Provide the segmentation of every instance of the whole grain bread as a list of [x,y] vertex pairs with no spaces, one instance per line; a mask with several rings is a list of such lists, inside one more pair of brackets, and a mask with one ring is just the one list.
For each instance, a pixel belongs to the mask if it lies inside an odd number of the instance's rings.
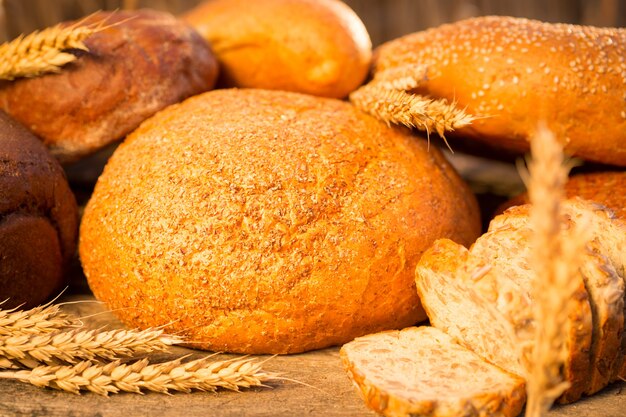
[[406,131],[389,127],[342,101],[280,91],[235,89],[207,92],[164,110],[146,122],[117,149],[109,161],[86,208],[81,225],[80,256],[92,292],[129,325],[143,327],[164,326],[194,342],[193,346],[210,350],[255,353],[290,353],[344,343],[358,336],[376,331],[409,326],[425,318],[415,289],[414,268],[423,251],[438,237],[448,237],[469,245],[480,232],[476,199],[440,152]]
[[554,24],[519,18],[489,16],[469,19],[408,35],[384,44],[375,50],[375,76],[393,69],[416,67],[418,72],[415,76],[424,81],[413,91],[438,99],[447,99],[477,118],[470,125],[450,134],[488,144],[497,148],[522,153],[529,151],[529,141],[540,121],[545,121],[547,126],[564,145],[564,152],[584,159],[626,167],[626,63],[626,29]]
[[524,380],[484,361],[481,357],[455,343],[451,337],[433,327],[412,327],[397,331],[390,331],[360,337],[342,347],[340,355],[347,373],[368,406],[376,412],[386,416],[439,417],[476,417],[516,416],[521,412],[525,399]]
[[[587,228],[591,238],[587,253],[581,256],[600,257],[595,265],[599,268],[594,274],[593,269],[586,271],[587,276],[596,276],[596,295],[592,294],[593,288],[589,291],[597,308],[603,309],[603,304],[608,311],[613,311],[609,316],[608,321],[597,316],[593,319],[612,329],[616,328],[616,337],[621,340],[621,346],[613,362],[606,358],[600,358],[598,373],[602,375],[606,374],[608,368],[610,374],[609,381],[613,381],[624,374],[624,358],[626,354],[626,336],[623,325],[626,314],[623,294],[626,287],[626,254],[623,249],[626,245],[626,223],[621,219],[615,217],[612,211],[596,203],[575,197],[569,199],[564,205],[565,218],[563,223],[565,227],[570,227],[574,223],[588,222]],[[491,222],[489,226],[495,229],[505,229],[525,227],[529,213],[529,205],[522,205],[509,208],[505,215],[496,216]],[[604,384],[604,376],[592,383],[589,391],[594,392]],[[612,351],[612,342],[608,342],[609,358]],[[611,340],[615,335],[610,330],[606,332]],[[615,204],[620,197],[614,197],[611,201]],[[622,314],[614,310],[622,308]],[[589,190],[588,186],[584,186],[580,189]],[[605,300],[594,301],[598,297]],[[586,261],[585,265],[592,265]],[[593,326],[599,331],[598,326]],[[587,190],[584,194],[589,195]]]
[[42,139],[54,155],[63,162],[76,160],[122,138],[133,130],[144,120],[163,108],[188,97],[211,89],[217,79],[217,63],[207,43],[189,26],[167,13],[148,10],[133,11],[99,12],[77,22],[67,22],[66,25],[78,24],[82,25],[99,24],[107,29],[98,31],[84,41],[90,52],[83,53],[76,61],[65,66],[61,73],[0,83],[0,107]]
[[62,289],[66,281],[64,275],[68,263],[75,254],[78,226],[78,213],[75,199],[70,189],[61,166],[48,152],[44,145],[21,125],[0,110],[0,301],[6,301],[1,308],[13,308],[25,303],[26,309],[40,304]]
[[220,86],[272,89],[298,92],[327,97],[343,98],[358,87],[367,76],[371,59],[371,41],[364,25],[356,14],[344,3],[338,0],[257,0],[253,2],[242,0],[213,0],[204,2],[184,15],[183,19],[190,23],[211,43],[221,65]]

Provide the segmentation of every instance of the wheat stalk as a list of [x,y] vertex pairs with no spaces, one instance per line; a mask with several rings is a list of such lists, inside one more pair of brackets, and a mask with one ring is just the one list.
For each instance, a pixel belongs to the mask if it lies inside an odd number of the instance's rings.
[[241,388],[261,386],[266,382],[277,378],[277,374],[264,372],[260,364],[250,358],[222,361],[209,361],[210,356],[182,364],[182,358],[158,364],[149,364],[147,358],[127,365],[117,361],[104,365],[84,361],[72,366],[43,366],[30,370],[0,372],[0,378],[20,380],[41,387],[46,387],[76,393],[87,390],[106,396],[111,393],[127,392],[138,393],[149,391],[168,393],[172,391],[189,392],[193,390],[212,391],[223,388],[237,391]]
[[47,304],[47,305],[39,306],[29,310],[19,310],[16,308],[4,310],[0,308],[0,336],[15,336],[46,333],[54,332],[60,329],[76,325],[78,321],[61,312],[58,305]]
[[82,26],[74,25],[65,27],[60,24],[40,31],[36,31],[26,36],[22,35],[11,41],[0,44],[0,79],[11,80],[20,77],[34,77],[44,73],[59,72],[61,67],[77,58],[74,54],[68,51],[76,50],[89,51],[83,40],[103,29],[100,23],[92,25]]
[[[177,337],[164,335],[162,330],[147,329],[142,331],[115,330],[103,332],[99,332],[92,330],[76,330],[46,334],[13,336],[0,338],[0,357],[4,358],[0,364],[7,368],[13,368],[20,365],[31,369],[42,364],[73,364],[83,360],[109,360],[157,351],[165,351],[170,346],[183,341]],[[5,366],[10,362],[14,366]]]
[[578,255],[585,247],[585,228],[579,224],[566,236],[561,232],[560,209],[564,194],[563,188],[568,176],[569,168],[563,164],[562,146],[558,143],[553,134],[542,126],[531,140],[532,161],[529,166],[530,179],[528,183],[529,195],[532,205],[530,222],[534,230],[532,244],[532,264],[535,274],[533,285],[533,316],[536,327],[531,362],[527,384],[528,400],[526,408],[526,416],[538,417],[547,412],[555,400],[570,386],[564,379],[562,369],[567,359],[566,341],[567,336],[563,330],[567,326],[573,296],[578,286],[577,280],[570,278],[576,274],[580,263]]
[[445,131],[452,131],[467,125],[473,121],[474,117],[468,114],[464,110],[457,108],[454,103],[450,104],[445,100],[433,100],[421,95],[408,93],[400,90],[386,88],[384,84],[373,82],[362,87],[350,94],[350,100],[356,107],[389,124],[398,124],[423,130],[429,133],[435,131],[447,142],[444,135]]

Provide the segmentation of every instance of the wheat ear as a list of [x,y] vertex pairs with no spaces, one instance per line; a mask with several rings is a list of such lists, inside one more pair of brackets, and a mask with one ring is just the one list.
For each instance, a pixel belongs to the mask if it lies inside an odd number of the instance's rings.
[[19,310],[16,308],[4,310],[0,308],[0,337],[5,336],[16,336],[47,333],[53,332],[63,328],[77,325],[78,321],[61,312],[58,305],[48,304],[47,305],[39,306],[29,310]]
[[79,26],[72,26],[64,27],[59,24],[55,26],[34,32],[26,36],[22,35],[12,41],[3,43],[0,47],[0,79],[11,80],[20,77],[34,77],[44,73],[59,72],[62,66],[75,60],[77,56],[68,51],[75,50],[87,51],[88,49],[84,42],[85,39],[103,28],[99,25]]
[[15,366],[4,366],[10,369],[19,366],[33,368],[43,364],[74,364],[82,360],[109,360],[157,351],[165,351],[171,345],[181,343],[182,339],[177,337],[164,335],[162,330],[147,329],[142,331],[115,330],[103,332],[91,330],[76,330],[47,334],[4,337],[0,338],[0,357],[4,358],[0,365],[6,365],[9,361]]
[[76,393],[88,390],[104,396],[122,391],[136,393],[147,391],[166,393],[173,391],[189,392],[193,390],[212,391],[222,388],[238,391],[242,388],[257,386],[264,386],[264,382],[276,379],[278,375],[263,371],[260,363],[250,358],[222,361],[211,361],[207,357],[182,364],[182,358],[158,364],[149,364],[147,358],[127,365],[117,361],[103,365],[85,361],[72,366],[43,366],[30,370],[0,372],[0,378],[20,380],[41,387],[46,387]]
[[470,124],[475,118],[456,107],[454,103],[450,104],[445,100],[433,100],[420,95],[408,93],[404,91],[386,88],[384,84],[370,83],[353,92],[350,96],[350,101],[358,108],[389,124],[398,124],[413,128],[424,130],[429,133],[435,131],[442,137],[446,131],[451,131]]
[[529,166],[530,179],[528,183],[529,195],[532,204],[530,221],[534,231],[532,241],[532,266],[534,271],[533,290],[533,318],[536,325],[532,357],[527,384],[528,400],[526,408],[526,416],[539,417],[547,412],[555,400],[568,388],[569,384],[564,378],[562,369],[567,359],[567,335],[563,331],[566,327],[571,309],[573,295],[578,287],[577,280],[570,278],[576,275],[580,263],[578,255],[584,248],[586,241],[584,225],[579,224],[571,230],[567,236],[561,230],[560,209],[564,194],[563,188],[568,176],[569,168],[564,165],[562,147],[551,132],[542,126],[531,140],[532,161]]

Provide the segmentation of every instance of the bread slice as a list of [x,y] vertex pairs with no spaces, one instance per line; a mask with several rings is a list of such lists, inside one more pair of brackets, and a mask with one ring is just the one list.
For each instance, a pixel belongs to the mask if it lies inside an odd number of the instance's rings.
[[[422,256],[416,270],[416,287],[424,308],[430,320],[431,325],[451,336],[457,342],[471,350],[491,363],[523,377],[527,374],[527,365],[522,358],[520,345],[516,339],[514,327],[496,308],[498,294],[491,296],[485,288],[479,292],[472,282],[490,269],[487,265],[476,262],[466,248],[448,239],[439,239]],[[529,300],[513,287],[500,291],[503,300],[507,298],[520,306],[520,310],[529,310]],[[496,291],[501,290],[494,286],[491,290]]]
[[[533,275],[530,263],[532,250],[529,244],[532,238],[532,231],[529,227],[528,210],[523,214],[515,215],[515,219],[500,227],[494,227],[495,222],[490,225],[488,232],[481,236],[470,249],[471,254],[493,266],[491,272],[482,276],[481,281],[499,280],[498,286],[502,288],[502,281],[510,280],[519,292],[527,294],[532,304],[532,295]],[[567,403],[578,400],[588,388],[592,373],[591,363],[592,359],[591,351],[593,342],[594,330],[592,307],[585,284],[585,280],[581,274],[571,277],[579,282],[572,298],[572,307],[566,329],[568,354],[564,369],[564,378],[571,384],[559,399],[559,403]],[[498,302],[497,307],[514,326],[517,338],[523,345],[523,357],[529,360],[532,353],[532,342],[534,338],[535,326],[531,308],[521,309],[513,307],[505,302]],[[597,260],[588,254],[582,262],[595,264]],[[514,216],[510,213],[501,216]],[[486,283],[480,282],[479,288]]]
[[521,412],[525,399],[524,380],[484,361],[477,355],[454,342],[451,337],[432,327],[412,327],[399,331],[389,331],[360,337],[342,347],[340,355],[349,376],[368,406],[377,412],[386,416],[463,417],[475,417],[516,416]]
[[[626,283],[626,252],[621,248],[626,248],[626,225],[613,217],[612,213],[601,206],[578,198],[574,198],[563,202],[564,224],[567,229],[576,223],[588,222],[586,228],[590,234],[591,239],[586,253],[581,254],[584,258],[582,272],[587,292],[590,296],[594,332],[591,351],[592,373],[586,393],[593,394],[617,378],[622,371],[626,346],[626,336],[624,332],[624,321],[626,313],[624,309],[624,291]],[[529,205],[522,205],[510,209],[493,219],[490,225],[490,230],[528,229]],[[472,252],[477,252],[479,248],[473,247]]]

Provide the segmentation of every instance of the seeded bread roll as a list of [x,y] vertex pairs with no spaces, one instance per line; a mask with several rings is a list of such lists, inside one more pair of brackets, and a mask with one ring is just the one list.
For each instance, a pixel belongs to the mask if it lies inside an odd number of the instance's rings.
[[368,72],[371,58],[371,42],[365,27],[357,15],[343,2],[336,0],[258,0],[253,2],[244,0],[214,0],[205,2],[186,14],[183,18],[195,27],[211,44],[220,63],[221,69],[220,85],[228,87],[243,87],[273,89],[306,93],[318,96],[341,98],[346,96],[363,82]]
[[407,66],[418,66],[423,72],[414,75],[423,79],[417,93],[456,102],[458,106],[477,118],[472,124],[457,131],[455,136],[472,139],[500,148],[520,153],[529,151],[529,140],[540,122],[545,122],[563,144],[566,152],[577,157],[602,163],[626,166],[626,29],[617,29],[545,23],[526,19],[503,17],[481,17],[445,25],[390,41],[377,49],[375,55],[375,75]]
[[249,353],[293,353],[344,343],[358,336],[380,330],[406,327],[425,318],[416,293],[413,272],[421,253],[437,238],[443,236],[470,244],[480,232],[477,204],[473,195],[440,153],[421,139],[382,124],[343,101],[269,90],[218,90],[194,97],[160,112],[127,138],[110,159],[85,210],[80,235],[80,255],[92,292],[127,324],[142,327],[163,326],[193,342],[193,346],[210,350]]
[[78,224],[77,206],[62,169],[38,139],[0,110],[0,301],[7,300],[0,308],[12,308],[24,303],[26,309],[38,305],[62,289],[64,282],[64,268],[75,253]]
[[342,361],[350,378],[367,405],[376,412],[386,416],[427,417],[512,417],[519,416],[526,398],[524,380],[484,361],[479,356],[457,344],[449,336],[433,327],[413,327],[397,331],[390,331],[361,337],[343,346],[340,352]]
[[60,74],[49,74],[34,78],[26,78],[0,84],[0,107],[42,139],[54,155],[63,162],[73,161],[120,139],[133,130],[144,120],[163,108],[191,96],[211,89],[217,79],[217,63],[207,43],[189,26],[165,13],[147,10],[134,11],[99,12],[81,21],[81,26],[99,22],[108,27],[84,40],[89,52],[81,55],[76,61],[65,66]]

